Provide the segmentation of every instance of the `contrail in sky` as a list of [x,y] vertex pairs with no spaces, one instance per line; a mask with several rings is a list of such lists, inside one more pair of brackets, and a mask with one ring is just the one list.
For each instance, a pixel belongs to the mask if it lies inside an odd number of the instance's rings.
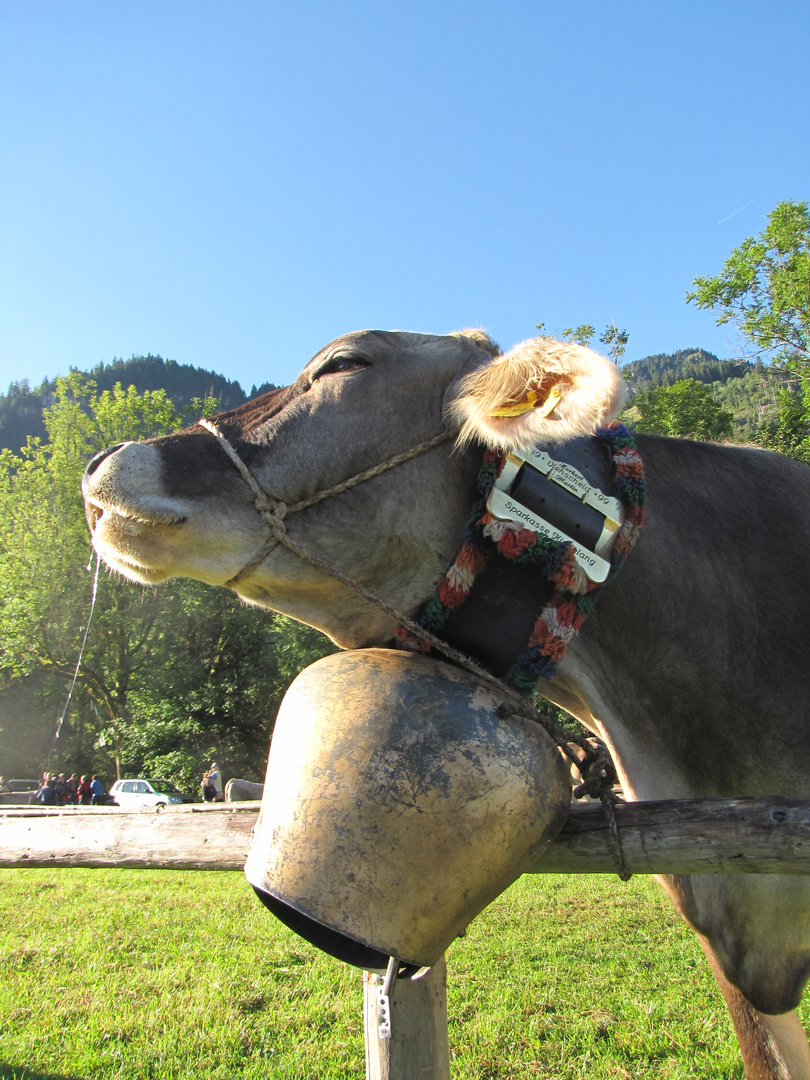
[[717,223],[718,225],[723,223],[750,206],[760,198],[763,196],[758,196],[745,204],[733,212],[722,219]]

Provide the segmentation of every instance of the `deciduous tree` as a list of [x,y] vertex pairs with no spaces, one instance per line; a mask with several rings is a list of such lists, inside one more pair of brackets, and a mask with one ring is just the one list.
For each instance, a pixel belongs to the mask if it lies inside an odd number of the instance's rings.
[[[302,667],[333,648],[321,635],[266,612],[244,607],[234,594],[183,580],[148,590],[104,571],[99,577],[95,609],[77,679],[72,708],[55,751],[61,768],[134,772],[147,768],[188,786],[206,758],[217,756],[221,764],[251,778],[260,776],[276,709],[287,684]],[[80,479],[88,458],[99,449],[129,439],[142,439],[178,428],[182,421],[168,396],[160,390],[138,394],[133,387],[97,393],[93,384],[75,373],[57,383],[54,403],[45,413],[48,443],[32,439],[19,454],[0,451],[0,757],[30,772],[44,763],[75,667],[90,606],[93,577],[85,572],[91,550],[80,494]],[[214,402],[195,402],[195,410],[212,411]],[[30,726],[40,729],[32,740]]]
[[729,254],[719,275],[694,278],[694,290],[686,294],[687,302],[716,311],[718,324],[733,323],[757,354],[792,363],[810,359],[810,213],[807,202],[788,201],[779,202],[768,216],[766,228],[756,236],[748,237]]
[[611,321],[606,328],[602,335],[600,335],[599,341],[607,346],[609,354],[614,363],[619,367],[625,354],[627,345],[629,338],[629,334],[627,330],[621,330],[616,326],[615,322]]
[[561,334],[563,339],[573,341],[584,346],[589,346],[592,339],[595,334],[595,327],[590,324],[582,324],[576,327],[569,327],[563,330]]
[[[617,366],[621,363],[626,351],[629,335],[628,331],[618,329],[615,322],[611,321],[600,336],[599,341],[608,347],[608,352],[612,360]],[[567,327],[560,332],[560,337],[565,340],[572,341],[588,348],[596,332],[595,327],[591,324],[581,324],[575,327]],[[544,334],[545,322],[538,322],[535,327],[540,335]]]
[[665,387],[654,388],[635,395],[630,405],[634,415],[630,421],[637,431],[705,440],[717,440],[729,436],[732,430],[732,416],[714,400],[707,386],[691,379],[685,379]]
[[780,391],[778,418],[762,429],[758,437],[764,445],[802,460],[810,461],[810,212],[807,202],[786,201],[779,202],[767,218],[767,225],[758,235],[747,238],[731,252],[718,276],[694,278],[694,290],[687,293],[686,300],[716,312],[718,324],[733,323],[742,334],[748,349],[787,368],[796,378],[796,384]]

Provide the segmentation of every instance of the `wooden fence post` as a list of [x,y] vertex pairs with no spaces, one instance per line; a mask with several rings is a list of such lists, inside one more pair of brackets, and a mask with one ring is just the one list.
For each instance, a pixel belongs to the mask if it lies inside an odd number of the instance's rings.
[[[381,1017],[378,990],[382,988],[383,975],[366,971],[364,975],[364,1008],[366,1064],[366,1080],[450,1080],[446,993],[446,963],[443,955],[425,974],[412,978],[397,979],[389,1001],[389,1018]],[[381,1020],[389,1020],[391,1032],[381,1035]]]

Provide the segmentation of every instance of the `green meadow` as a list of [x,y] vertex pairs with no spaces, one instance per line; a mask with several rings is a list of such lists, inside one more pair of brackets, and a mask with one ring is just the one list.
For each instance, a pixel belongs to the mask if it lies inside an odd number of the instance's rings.
[[[257,901],[239,873],[70,870],[7,870],[0,872],[0,1076],[5,1080],[226,1080],[330,1080],[364,1076],[361,973],[319,953],[276,922]],[[448,952],[449,1028],[453,1077],[462,1080],[529,1077],[620,1078],[743,1077],[731,1025],[696,942],[651,881],[638,877],[628,884],[602,877],[537,876],[523,878],[479,917]]]

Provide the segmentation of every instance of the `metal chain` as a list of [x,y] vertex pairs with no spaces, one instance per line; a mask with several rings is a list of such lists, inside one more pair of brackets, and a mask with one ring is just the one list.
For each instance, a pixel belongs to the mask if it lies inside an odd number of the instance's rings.
[[[336,580],[488,685],[506,699],[496,711],[499,716],[517,715],[541,725],[580,773],[581,782],[574,791],[575,798],[587,794],[601,801],[608,824],[607,842],[619,877],[626,882],[632,876],[625,864],[615,811],[615,798],[608,778],[614,766],[604,743],[595,749],[586,737],[572,734],[541,713],[527,700],[469,656],[459,651],[413,620],[399,612],[385,601],[299,545],[286,532],[285,515],[311,506],[324,499],[341,493],[396,466],[427,452],[453,437],[453,433],[445,432],[344,481],[290,506],[270,496],[263,490],[230,442],[213,422],[203,418],[198,423],[214,435],[253,493],[256,508],[271,529],[271,536],[254,558],[224,585],[232,587],[253,572],[279,543],[305,562]],[[576,745],[584,752],[582,761],[570,750],[570,742]]]

